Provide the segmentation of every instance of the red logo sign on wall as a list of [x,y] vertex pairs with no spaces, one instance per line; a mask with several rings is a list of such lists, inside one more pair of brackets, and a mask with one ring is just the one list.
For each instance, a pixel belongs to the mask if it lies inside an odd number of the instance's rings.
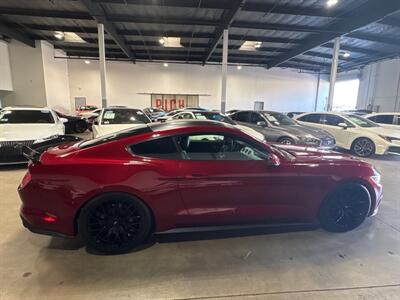
[[158,94],[152,94],[151,97],[151,106],[157,108],[163,109],[165,111],[170,111],[175,109],[179,109],[187,107],[198,107],[199,99],[198,95],[180,95],[166,94],[162,95]]

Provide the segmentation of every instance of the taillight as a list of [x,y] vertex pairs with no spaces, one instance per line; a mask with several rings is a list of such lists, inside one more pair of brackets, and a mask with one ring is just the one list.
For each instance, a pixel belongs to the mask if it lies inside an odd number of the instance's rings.
[[21,187],[23,187],[27,185],[31,180],[32,177],[30,172],[29,169],[23,178],[21,183]]

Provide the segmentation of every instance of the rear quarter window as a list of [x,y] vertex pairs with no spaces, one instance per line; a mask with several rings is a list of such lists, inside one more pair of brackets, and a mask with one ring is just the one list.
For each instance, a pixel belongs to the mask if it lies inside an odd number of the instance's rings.
[[132,145],[129,148],[131,153],[138,156],[154,158],[176,160],[181,158],[181,156],[172,137],[166,137],[147,141]]

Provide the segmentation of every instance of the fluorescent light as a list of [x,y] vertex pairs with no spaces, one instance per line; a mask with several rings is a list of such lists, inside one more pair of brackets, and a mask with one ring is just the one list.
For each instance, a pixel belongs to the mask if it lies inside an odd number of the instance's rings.
[[239,64],[237,67],[238,70],[241,70],[242,68],[241,64],[240,66]]
[[258,41],[246,41],[240,46],[239,50],[248,51],[255,51],[261,47],[262,46],[262,42]]
[[60,40],[64,39],[64,33],[60,31],[56,31],[54,34],[54,37],[59,40]]
[[351,56],[350,52],[347,52],[347,51],[343,53],[343,57],[345,58],[349,58]]
[[86,64],[90,64],[91,63],[90,60],[85,60],[84,63]]
[[327,0],[326,5],[329,7],[335,6],[338,2],[338,0]]
[[179,37],[163,37],[159,39],[159,43],[165,47],[171,47],[176,48],[183,47],[181,44],[181,38]]
[[168,67],[168,63],[163,63],[164,68],[165,67]]

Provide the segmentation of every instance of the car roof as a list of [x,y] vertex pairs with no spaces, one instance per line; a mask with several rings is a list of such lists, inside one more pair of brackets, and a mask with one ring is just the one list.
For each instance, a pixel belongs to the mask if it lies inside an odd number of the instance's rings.
[[174,129],[185,129],[193,127],[204,126],[216,127],[223,128],[227,128],[234,129],[235,127],[227,123],[209,120],[201,120],[195,119],[197,120],[176,120],[163,123],[152,123],[148,124],[148,127],[152,129],[154,132],[167,130]]
[[28,110],[39,111],[46,110],[51,111],[52,109],[45,107],[40,107],[24,106],[10,106],[8,107],[4,107],[3,110]]

